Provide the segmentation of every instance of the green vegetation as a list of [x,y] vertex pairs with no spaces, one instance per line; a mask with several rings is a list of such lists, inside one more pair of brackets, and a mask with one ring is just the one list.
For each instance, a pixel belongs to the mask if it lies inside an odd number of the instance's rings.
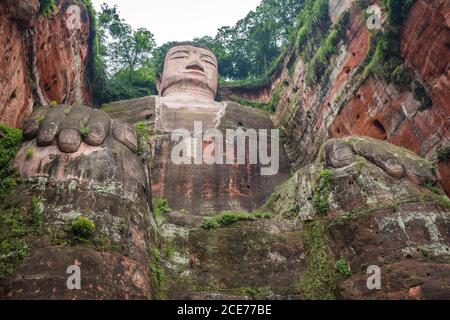
[[96,17],[95,24],[96,28],[93,37],[95,36],[93,54],[93,59],[91,62],[91,78],[93,78],[93,83],[99,90],[96,97],[96,104],[103,104],[108,102],[128,99],[146,96],[156,93],[156,77],[153,57],[152,53],[156,45],[153,34],[145,28],[134,29],[120,17],[117,6],[110,7],[105,3],[101,6],[101,10]]
[[272,219],[272,212],[259,211],[253,212],[255,213],[239,212],[226,211],[218,214],[214,216],[204,218],[202,224],[202,228],[209,230],[225,227],[235,224],[241,221],[252,221],[258,219]]
[[57,106],[58,106],[58,105],[57,101],[53,100],[50,102],[50,107],[53,108]]
[[88,218],[83,216],[80,216],[72,221],[70,225],[70,230],[72,233],[75,239],[76,240],[80,242],[84,242],[89,239],[89,238],[93,233],[94,232],[96,227],[94,222]]
[[431,183],[427,183],[423,186],[432,192],[437,194],[441,194],[441,189],[435,184]]
[[434,200],[442,206],[448,208],[450,208],[450,199],[445,195],[436,195],[434,198]]
[[87,62],[88,80],[89,84],[92,89],[95,104],[100,105],[105,102],[105,96],[107,91],[106,84],[107,79],[106,66],[104,59],[102,48],[104,43],[104,39],[100,39],[99,32],[99,26],[96,12],[92,3],[91,0],[79,0],[84,4],[88,12],[90,23],[89,46],[89,58]]
[[22,142],[22,133],[20,130],[0,125],[0,279],[3,279],[12,273],[28,254],[32,248],[26,237],[41,231],[42,222],[43,206],[42,202],[37,198],[33,198],[30,205],[28,195],[26,192],[17,193],[15,189],[18,184],[15,173],[11,166],[11,162],[14,158],[20,147]]
[[[0,238],[0,279],[3,279],[12,273],[16,266],[20,264],[26,256],[27,256],[31,249],[29,245],[23,238],[24,237],[9,239],[4,239],[5,237],[3,234]],[[11,220],[7,222],[14,222],[18,220]]]
[[40,0],[40,15],[42,15],[48,18],[51,14],[51,13],[55,11],[56,7],[55,0]]
[[263,287],[261,288],[241,288],[237,289],[235,293],[239,295],[249,296],[256,300],[261,300],[268,299],[269,297],[272,293],[272,289],[269,287]]
[[387,12],[388,19],[385,23],[383,33],[372,32],[370,41],[371,47],[364,63],[363,79],[375,74],[389,83],[393,83],[401,87],[410,89],[413,92],[415,99],[421,103],[421,107],[419,111],[423,111],[432,106],[432,102],[426,89],[423,84],[415,80],[410,70],[405,67],[403,59],[400,54],[400,45],[399,40],[402,24],[415,0],[382,0],[381,3],[385,12]]
[[281,99],[282,84],[279,84],[273,91],[271,101],[269,102],[268,109],[269,112],[275,112],[276,108],[278,105]]
[[280,101],[281,97],[282,84],[280,84],[273,90],[271,99],[268,103],[260,102],[253,101],[238,97],[232,97],[232,100],[242,105],[248,106],[257,109],[272,113],[274,113]]
[[32,241],[30,237],[34,235],[39,235],[42,231],[42,226],[44,206],[39,198],[33,197],[30,206],[26,202],[27,194],[23,193],[19,195],[15,194],[14,190],[10,190],[10,196],[1,203],[0,208],[0,279],[3,279],[12,273],[28,254],[31,250]]
[[202,228],[209,230],[232,225],[240,221],[250,221],[255,219],[255,217],[246,212],[223,212],[219,214],[211,217],[207,217],[203,219],[203,223]]
[[34,155],[34,151],[32,147],[28,148],[26,150],[26,160],[30,160],[32,159]]
[[254,213],[254,216],[259,219],[271,219],[273,216],[271,212],[268,212],[258,211]]
[[405,78],[404,72],[401,68],[403,61],[400,55],[400,44],[398,40],[400,35],[402,25],[414,1],[415,0],[382,0],[381,3],[385,12],[387,12],[388,18],[384,26],[384,30],[378,39],[376,46],[375,52],[369,65],[371,66],[372,70],[368,69],[381,77],[391,82],[394,80],[393,77],[398,77],[400,73],[400,79]]
[[90,131],[89,128],[83,125],[81,125],[79,129],[79,130],[81,137],[85,139],[89,135]]
[[321,214],[325,214],[329,208],[329,197],[332,190],[333,174],[331,170],[321,170],[320,174],[318,179],[316,188],[314,189],[313,204],[316,211]]
[[335,266],[336,270],[342,277],[347,278],[352,276],[352,272],[349,265],[349,262],[345,260],[340,260],[336,262]]
[[317,42],[320,44],[325,34],[329,29],[331,22],[328,14],[329,5],[328,0],[307,0],[305,3],[304,8],[300,13],[296,21],[297,29],[295,41],[295,46],[300,52],[302,57],[305,62],[310,61],[316,51]]
[[[207,36],[195,39],[193,41],[211,48],[216,54],[219,61],[219,72],[222,78],[228,80],[241,80],[246,79],[254,82],[259,79],[266,79],[275,71],[281,58],[283,49],[288,43],[297,15],[304,5],[305,0],[263,0],[256,10],[250,12],[233,26],[220,28],[215,37]],[[156,55],[157,61],[161,61],[165,52],[163,47],[160,54]]]
[[13,159],[17,153],[21,145],[22,141],[22,134],[21,130],[13,128],[8,127],[0,124],[0,170],[2,170],[8,166]]
[[8,191],[16,186],[15,173],[13,169],[10,164],[19,150],[22,142],[22,134],[21,130],[0,125],[0,200],[4,199]]
[[306,257],[307,269],[299,285],[299,290],[305,299],[312,300],[328,300],[335,299],[336,283],[336,276],[333,269],[330,265],[324,222],[319,220],[304,223],[303,237],[306,253]]
[[149,269],[150,275],[151,284],[153,292],[154,298],[157,300],[162,300],[167,298],[167,292],[166,275],[164,269],[164,263],[159,250],[156,248],[152,248],[150,251]]
[[168,200],[164,198],[158,198],[153,201],[152,207],[152,211],[156,218],[157,217],[161,217],[165,214],[172,211],[169,206],[168,204]]
[[150,134],[148,129],[144,122],[141,122],[141,121],[136,123],[135,127],[137,132],[138,144],[138,154],[142,154],[145,150],[145,146],[146,146],[150,138]]
[[319,47],[315,53],[312,59],[308,62],[306,72],[306,76],[307,84],[311,85],[320,81],[328,68],[329,68],[330,64],[331,57],[337,52],[338,46],[339,41],[345,36],[345,29],[348,23],[349,17],[348,12],[344,12],[341,16],[338,22],[332,26],[331,30],[327,34],[322,41]]
[[34,196],[32,199],[30,211],[30,217],[32,224],[39,228],[40,230],[42,227],[43,221],[44,205],[42,201],[39,197]]
[[253,101],[246,99],[238,97],[232,97],[232,100],[242,105],[257,109],[267,111],[271,110],[270,109],[269,105],[267,103],[261,102]]
[[450,161],[450,145],[448,146],[447,146],[440,148],[436,151],[438,161],[440,162],[449,163]]

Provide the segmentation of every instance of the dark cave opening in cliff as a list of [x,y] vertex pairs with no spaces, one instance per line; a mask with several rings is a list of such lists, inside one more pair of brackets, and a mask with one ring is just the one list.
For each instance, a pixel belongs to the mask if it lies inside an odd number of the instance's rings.
[[381,140],[386,140],[387,138],[386,130],[385,129],[381,122],[379,120],[375,119],[373,122],[373,126],[374,125],[376,129],[378,134],[379,134]]

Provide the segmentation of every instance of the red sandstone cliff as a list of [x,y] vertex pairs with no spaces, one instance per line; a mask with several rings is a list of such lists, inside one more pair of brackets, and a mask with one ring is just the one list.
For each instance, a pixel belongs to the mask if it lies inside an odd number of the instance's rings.
[[2,0],[0,9],[0,123],[17,127],[21,127],[23,121],[31,112],[34,105],[48,104],[54,101],[58,103],[88,103],[92,100],[86,77],[90,32],[90,19],[86,7],[81,3],[74,8],[69,0],[56,1],[57,5],[56,10],[47,16],[39,15],[39,0],[28,1],[22,0]]
[[[289,156],[295,168],[299,168],[313,161],[319,150],[320,145],[329,138],[342,137],[353,135],[363,135],[387,141],[409,149],[426,158],[434,159],[436,150],[449,144],[450,138],[449,124],[450,114],[450,8],[448,0],[416,0],[402,27],[401,35],[398,39],[406,66],[418,81],[422,83],[432,101],[432,106],[424,109],[411,90],[394,84],[390,84],[376,76],[371,76],[363,81],[358,81],[358,73],[370,49],[369,31],[365,23],[362,10],[352,7],[352,1],[341,1],[329,0],[329,11],[331,19],[335,23],[342,13],[349,9],[350,19],[346,31],[346,39],[339,43],[339,48],[330,65],[328,81],[323,81],[307,86],[306,81],[306,66],[296,51],[288,52],[282,64],[272,77],[272,92],[281,85],[280,97],[275,116],[275,121],[287,134],[286,146]],[[241,93],[238,87],[223,91],[228,98],[232,95],[259,101],[267,101],[267,88],[259,88],[251,92]],[[450,165],[442,162],[438,164],[442,176],[441,183],[449,195],[450,192]]]

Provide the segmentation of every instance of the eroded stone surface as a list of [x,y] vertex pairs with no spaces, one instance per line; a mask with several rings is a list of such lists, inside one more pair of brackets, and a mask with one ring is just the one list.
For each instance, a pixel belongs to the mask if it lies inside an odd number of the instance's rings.
[[[0,44],[2,48],[0,52],[0,63],[2,67],[0,71],[0,123],[15,127],[22,127],[24,119],[28,117],[32,111],[34,104],[38,105],[49,104],[53,102],[70,104],[77,103],[88,103],[92,102],[91,92],[87,81],[87,69],[91,31],[90,19],[86,8],[81,2],[75,6],[80,10],[66,11],[70,6],[70,1],[58,1],[55,10],[49,18],[39,14],[39,1],[8,1],[2,1],[0,8]],[[74,20],[74,12],[78,15],[75,19],[81,23],[75,28],[67,22]]]
[[[429,166],[426,161],[398,147],[382,142],[375,142],[367,158],[357,155],[353,163],[347,166],[331,165],[325,162],[309,165],[298,171],[291,179],[278,189],[263,209],[281,213],[285,216],[297,216],[303,220],[323,220],[326,226],[326,239],[332,253],[329,257],[331,266],[338,261],[344,261],[349,263],[352,275],[344,281],[338,280],[338,287],[341,291],[335,295],[346,299],[376,298],[381,299],[430,299],[449,296],[450,289],[446,284],[449,280],[448,265],[450,257],[450,236],[448,227],[450,222],[450,203],[442,190],[438,188],[430,190],[424,185],[424,181],[419,181],[406,175],[398,176],[392,173],[390,167],[380,162],[384,157],[387,161],[394,156],[408,170],[402,157],[406,157],[422,168]],[[382,271],[382,289],[378,291],[367,290],[367,268],[373,265],[379,266]],[[362,142],[373,142],[370,138],[350,137],[342,140],[333,140],[324,145],[324,150],[340,141],[347,143],[355,150],[354,146]],[[332,176],[325,193],[319,178],[327,170]],[[318,210],[320,202],[326,204],[326,213]]]

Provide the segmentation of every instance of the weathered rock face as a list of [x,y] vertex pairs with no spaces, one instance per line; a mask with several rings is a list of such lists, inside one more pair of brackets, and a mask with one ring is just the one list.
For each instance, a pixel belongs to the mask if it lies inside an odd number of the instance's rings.
[[[446,1],[429,2],[417,0],[404,24],[401,41],[401,54],[405,58],[406,64],[414,70],[420,80],[426,85],[433,103],[432,107],[426,110],[421,110],[421,105],[414,98],[412,93],[391,85],[389,86],[373,78],[360,87],[355,98],[349,100],[330,128],[332,136],[340,137],[350,134],[362,134],[389,141],[395,144],[403,146],[425,157],[432,157],[436,148],[447,145],[449,140],[450,84],[450,50],[448,46],[450,39],[450,31],[446,18],[450,9]],[[449,177],[444,173],[442,180],[445,189],[450,193]]]
[[[450,50],[448,46],[450,39],[450,30],[448,24],[449,9],[447,0],[429,1],[417,0],[404,23],[398,41],[401,47],[400,55],[405,59],[405,64],[425,87],[426,94],[431,98],[432,106],[428,108],[416,99],[418,95],[409,89],[393,84],[389,84],[375,75],[361,81],[359,75],[364,68],[365,59],[370,51],[370,35],[360,9],[351,6],[352,1],[329,1],[329,11],[332,22],[336,22],[342,13],[349,9],[350,18],[346,28],[346,37],[338,43],[338,50],[328,67],[329,78],[307,85],[307,67],[301,57],[294,51],[287,54],[281,68],[272,77],[272,93],[279,96],[275,119],[277,125],[286,131],[286,149],[294,168],[299,168],[313,161],[319,151],[320,145],[329,137],[344,137],[350,135],[363,135],[390,142],[407,148],[429,159],[434,158],[436,149],[449,145],[450,85]],[[268,101],[266,89],[232,88],[231,96],[246,98],[253,97],[255,101]],[[447,192],[450,192],[448,163],[440,163],[442,174],[441,182]]]
[[[135,153],[136,147],[132,142],[125,125],[112,123],[106,130],[106,137],[92,142],[88,136],[100,136],[96,126],[103,123],[97,109],[80,106],[57,106],[45,111],[54,114],[59,109],[68,116],[58,125],[64,129],[68,119],[75,121],[80,109],[85,115],[90,110],[94,111],[89,120],[93,126],[89,135],[85,136],[77,151],[69,154],[60,151],[67,147],[52,131],[53,125],[43,120],[40,131],[32,132],[34,116],[45,113],[38,109],[27,124],[26,141],[15,158],[15,166],[21,178],[21,183],[16,192],[23,203],[29,203],[34,196],[41,204],[42,221],[39,235],[33,241],[32,250],[22,264],[13,274],[2,282],[1,298],[17,299],[150,299],[151,287],[148,272],[148,264],[150,243],[155,243],[150,210],[150,191],[147,169]],[[82,269],[83,290],[69,290],[64,279],[67,268],[74,265]],[[90,233],[76,231],[73,226],[80,216],[95,224]],[[37,146],[48,139],[50,145]],[[46,119],[55,122],[55,117],[48,115]],[[134,130],[130,130],[136,141]],[[72,141],[77,139],[71,135]]]
[[[432,191],[420,185],[424,181],[437,181],[431,164],[405,149],[368,138],[353,137],[343,140],[331,140],[323,146],[320,158],[316,162],[301,169],[288,181],[279,187],[261,211],[272,212],[271,216],[210,230],[203,229],[185,214],[170,214],[159,223],[164,246],[172,251],[170,257],[166,257],[168,281],[165,288],[170,298],[227,299],[281,298],[286,299],[362,299],[366,298],[387,299],[426,299],[447,298],[450,293],[449,280],[450,235],[448,228],[450,221],[450,208],[448,199],[439,188]],[[381,290],[368,290],[366,269],[374,264],[382,270]]]
[[39,0],[31,1],[2,1],[0,8],[0,44],[3,49],[0,53],[0,63],[2,67],[0,71],[0,123],[21,128],[23,120],[31,113],[34,105],[46,105],[54,101],[58,103],[90,103],[92,99],[87,80],[87,65],[89,57],[90,20],[86,7],[81,3],[72,6],[70,1],[57,1],[56,10],[47,17],[39,15]]
[[[450,288],[450,202],[438,182],[448,183],[448,163],[440,161],[440,177],[435,164],[410,151],[433,160],[435,149],[448,142],[448,63],[421,50],[415,41],[428,43],[443,57],[448,57],[448,30],[449,13],[444,1],[417,1],[403,27],[401,53],[418,80],[432,100],[432,106],[427,105],[409,88],[387,83],[377,76],[361,77],[361,68],[370,49],[368,32],[359,9],[351,7],[352,1],[329,1],[329,14],[334,23],[350,7],[349,23],[326,72],[326,80],[310,82],[308,66],[295,50],[288,53],[272,78],[272,87],[264,85],[254,89],[234,87],[221,91],[221,97],[252,99],[259,101],[278,101],[275,116],[231,102],[214,102],[216,78],[213,60],[191,63],[210,51],[183,45],[182,55],[175,57],[176,47],[166,56],[167,73],[179,77],[172,84],[167,74],[160,87],[162,97],[150,97],[113,103],[100,110],[77,105],[61,105],[36,109],[24,126],[25,141],[14,162],[22,181],[9,197],[8,211],[0,212],[1,221],[8,227],[17,215],[28,215],[24,223],[33,222],[33,234],[23,235],[20,230],[5,242],[15,260],[0,265],[0,298],[104,299],[193,298],[201,299],[260,298],[297,299],[449,299]],[[281,147],[279,175],[263,177],[260,173],[261,165],[175,164],[171,158],[171,132],[178,128],[192,133],[194,119],[221,131],[240,128],[269,129],[274,127],[272,120],[283,129],[287,156]],[[67,88],[80,82],[77,72],[79,65],[58,75],[54,71],[67,61],[78,61],[77,54],[84,55],[76,39],[86,34],[82,12],[78,24],[77,9],[64,8],[65,2],[59,2],[55,22],[66,9],[65,24],[57,27],[73,43],[75,51],[56,50],[51,39],[29,31],[36,57],[55,56],[55,64],[31,64],[36,72],[51,80],[27,94],[44,99],[66,94],[64,99],[80,99],[80,90],[63,90],[58,85],[61,80]],[[35,7],[23,4],[8,13],[23,24],[41,30],[49,30],[45,21],[25,18]],[[68,290],[66,269],[70,266],[82,267],[82,290]],[[367,287],[368,270],[381,270],[379,291]],[[433,33],[437,35],[436,43],[427,42]],[[297,172],[291,176],[288,158]],[[421,19],[420,12],[426,12],[431,20]],[[132,128],[139,120],[140,135]],[[32,206],[27,213],[17,206]],[[152,196],[160,199],[150,206]],[[203,151],[209,141],[201,141]]]
[[48,20],[41,16],[35,26],[36,70],[39,77],[39,86],[46,101],[54,101],[67,104],[82,103],[90,104],[92,102],[91,93],[88,87],[87,80],[87,65],[89,57],[89,39],[91,31],[90,18],[86,9],[82,4],[78,5],[71,5],[71,1],[60,1],[56,10]]
[[[10,8],[14,6],[7,2],[2,2],[0,9],[0,45],[2,49],[0,56],[0,63],[2,67],[0,70],[0,122],[12,126],[20,126],[22,120],[31,113],[33,105],[31,90],[28,80],[28,69],[26,63],[26,50],[23,41],[24,34],[22,30],[18,27],[18,23],[11,20]],[[30,12],[30,16],[34,15]],[[25,3],[28,1],[21,1]]]

